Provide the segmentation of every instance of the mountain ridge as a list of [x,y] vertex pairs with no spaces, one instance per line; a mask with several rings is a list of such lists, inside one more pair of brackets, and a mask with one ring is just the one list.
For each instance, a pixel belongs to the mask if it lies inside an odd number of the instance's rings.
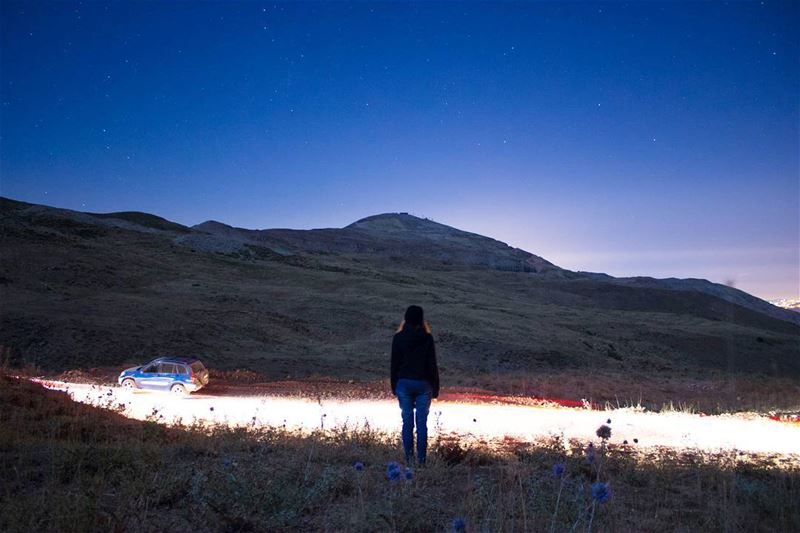
[[28,211],[41,219],[60,215],[81,224],[90,224],[94,221],[101,225],[150,232],[175,233],[175,244],[210,252],[253,255],[253,246],[283,256],[289,256],[306,253],[373,255],[383,257],[393,262],[411,262],[420,267],[485,267],[503,271],[524,272],[551,277],[577,280],[584,279],[634,287],[701,292],[785,321],[800,325],[800,314],[780,307],[740,290],[699,278],[655,278],[644,276],[617,278],[607,274],[566,270],[528,251],[510,246],[502,241],[403,212],[380,213],[362,218],[341,228],[323,228],[303,230],[284,228],[254,229],[239,228],[219,221],[210,220],[188,227],[152,214],[134,211],[103,213],[88,213],[23,202],[0,196],[0,207],[4,210]]

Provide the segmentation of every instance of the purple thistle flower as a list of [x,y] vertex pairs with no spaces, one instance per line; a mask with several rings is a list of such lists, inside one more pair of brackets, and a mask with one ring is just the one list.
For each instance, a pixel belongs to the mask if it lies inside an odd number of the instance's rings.
[[454,533],[466,533],[466,521],[462,518],[459,517],[454,519],[451,524],[451,531]]
[[413,478],[413,470],[409,467],[408,466],[405,470],[404,475],[406,480],[412,480]]
[[400,479],[401,475],[401,468],[399,464],[395,462],[389,462],[387,465],[387,478],[391,481],[395,481]]
[[586,460],[589,465],[594,464],[595,460],[595,451],[593,443],[589,443],[586,453]]
[[552,474],[554,478],[560,478],[564,476],[566,469],[565,465],[562,463],[557,463],[553,465],[552,470]]
[[592,498],[599,503],[604,503],[610,499],[612,495],[611,487],[606,483],[600,482],[595,482],[591,488]]
[[604,440],[608,440],[611,436],[611,428],[608,426],[604,424],[599,427],[596,432],[596,435],[600,438]]
[[353,468],[357,471],[359,471],[359,472],[364,470],[364,466],[363,462],[358,461],[353,464]]

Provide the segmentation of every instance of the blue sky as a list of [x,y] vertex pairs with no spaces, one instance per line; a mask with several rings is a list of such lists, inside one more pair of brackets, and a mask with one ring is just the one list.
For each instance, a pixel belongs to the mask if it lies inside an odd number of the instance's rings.
[[141,210],[191,225],[210,218],[250,228],[342,226],[372,213],[405,211],[504,240],[568,268],[631,275],[698,277],[728,282],[764,298],[798,296],[800,260],[799,117],[800,6],[790,2],[680,3],[355,3],[3,2],[0,68],[0,194],[22,200],[88,211]]

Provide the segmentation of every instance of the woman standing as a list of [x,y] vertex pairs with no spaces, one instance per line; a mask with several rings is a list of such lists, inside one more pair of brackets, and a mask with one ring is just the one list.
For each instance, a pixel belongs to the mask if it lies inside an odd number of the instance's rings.
[[393,338],[391,358],[391,384],[393,393],[398,397],[402,415],[402,440],[407,463],[413,461],[414,454],[413,439],[414,423],[416,419],[417,441],[417,459],[420,465],[425,464],[427,447],[427,419],[432,398],[437,398],[439,393],[439,377],[434,342],[429,325],[424,319],[423,308],[413,305],[406,310],[404,320]]

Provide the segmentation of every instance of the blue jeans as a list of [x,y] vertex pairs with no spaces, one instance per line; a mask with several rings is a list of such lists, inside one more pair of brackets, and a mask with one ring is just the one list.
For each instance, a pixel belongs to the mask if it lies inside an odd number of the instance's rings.
[[395,391],[398,398],[402,416],[402,439],[406,460],[410,462],[414,458],[413,437],[414,423],[416,418],[417,440],[417,458],[420,464],[424,464],[426,459],[427,445],[427,419],[432,397],[431,385],[425,381],[402,378],[398,380]]

